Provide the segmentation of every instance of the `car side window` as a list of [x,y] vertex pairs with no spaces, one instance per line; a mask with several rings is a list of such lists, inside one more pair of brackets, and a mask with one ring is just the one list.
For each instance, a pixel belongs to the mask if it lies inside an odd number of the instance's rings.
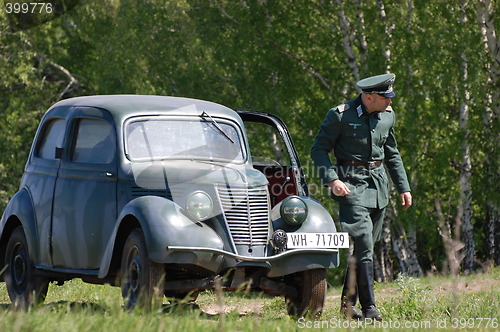
[[263,123],[251,122],[245,122],[245,126],[249,143],[253,161],[254,164],[261,165],[290,165],[291,163],[289,154],[284,142],[276,128]]
[[65,119],[53,119],[48,122],[43,131],[41,138],[39,142],[38,147],[36,154],[39,157],[44,159],[55,160],[56,158],[56,147],[61,148],[63,142],[65,130],[66,123]]
[[115,137],[112,125],[108,121],[97,119],[78,119],[74,136],[75,137],[73,147],[70,155],[72,162],[100,164],[107,164],[113,161],[116,149]]

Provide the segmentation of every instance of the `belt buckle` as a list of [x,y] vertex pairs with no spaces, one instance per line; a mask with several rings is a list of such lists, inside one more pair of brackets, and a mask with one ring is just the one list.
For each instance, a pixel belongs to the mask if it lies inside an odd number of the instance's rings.
[[369,161],[368,164],[368,168],[371,169],[376,168],[376,161]]

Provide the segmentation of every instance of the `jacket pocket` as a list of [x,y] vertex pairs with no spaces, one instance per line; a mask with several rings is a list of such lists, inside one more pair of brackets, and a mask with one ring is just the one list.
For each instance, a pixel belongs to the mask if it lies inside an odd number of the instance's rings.
[[350,142],[349,143],[358,145],[359,144],[366,145],[368,142],[368,137],[365,135],[360,131],[348,131],[344,133],[344,134],[346,142]]

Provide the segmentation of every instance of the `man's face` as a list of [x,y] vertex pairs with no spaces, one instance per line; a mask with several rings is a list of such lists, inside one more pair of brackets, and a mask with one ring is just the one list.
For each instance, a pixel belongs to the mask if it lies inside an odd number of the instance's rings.
[[388,106],[392,103],[392,99],[383,96],[378,94],[369,94],[368,97],[368,105],[365,105],[366,107],[369,112],[382,112],[386,110]]

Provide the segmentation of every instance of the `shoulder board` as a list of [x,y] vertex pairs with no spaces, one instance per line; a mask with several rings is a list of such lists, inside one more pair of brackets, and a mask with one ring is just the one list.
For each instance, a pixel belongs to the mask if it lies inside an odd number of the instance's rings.
[[341,104],[336,107],[336,108],[340,114],[341,113],[344,112],[344,111],[349,109],[350,107],[350,105],[346,104]]
[[388,106],[386,109],[386,111],[392,112],[393,110],[391,106]]

